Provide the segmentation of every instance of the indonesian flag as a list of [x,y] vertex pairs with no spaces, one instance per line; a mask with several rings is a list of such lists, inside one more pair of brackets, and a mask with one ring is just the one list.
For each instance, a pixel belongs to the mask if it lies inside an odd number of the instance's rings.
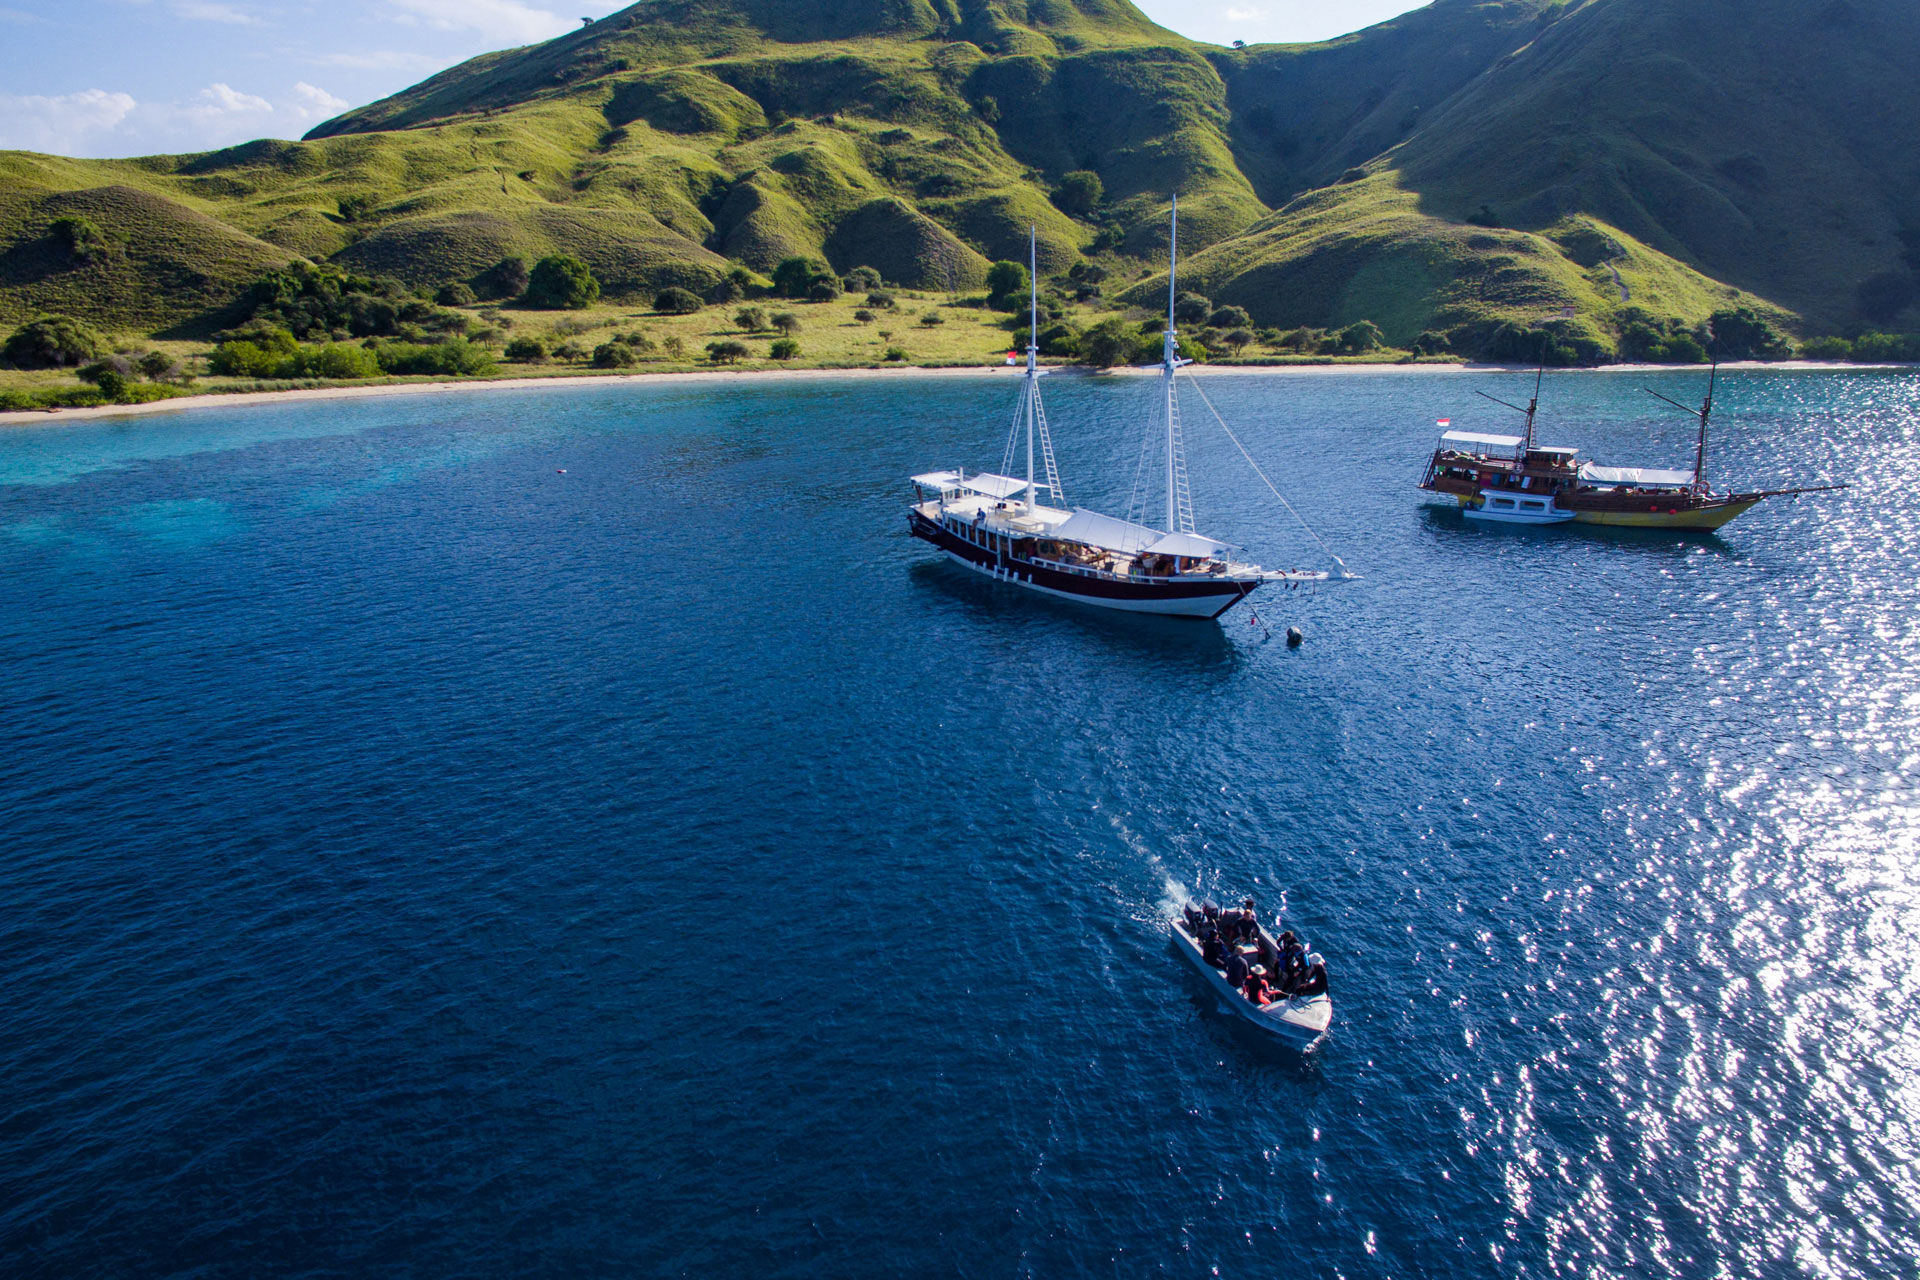
[[1018,364],[1017,353],[1013,351],[1009,351],[1006,355],[1006,365],[1013,366]]
[[1444,428],[1451,426],[1451,418],[1442,418],[1437,420],[1437,426]]

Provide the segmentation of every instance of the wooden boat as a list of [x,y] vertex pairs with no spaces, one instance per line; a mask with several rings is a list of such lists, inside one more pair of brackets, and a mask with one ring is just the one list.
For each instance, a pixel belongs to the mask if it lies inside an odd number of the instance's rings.
[[[1025,382],[1003,458],[1003,471],[1010,471],[1024,435],[1025,476],[945,470],[912,476],[916,497],[907,514],[911,535],[932,544],[957,563],[1000,581],[1107,609],[1198,619],[1217,619],[1259,589],[1298,590],[1352,578],[1334,556],[1332,569],[1268,569],[1240,558],[1234,545],[1197,533],[1185,456],[1184,434],[1175,376],[1189,361],[1179,355],[1174,309],[1177,243],[1177,200],[1170,244],[1167,326],[1164,330],[1161,381],[1165,509],[1163,528],[1109,515],[1066,505],[1041,395],[1037,347],[1037,250],[1030,241],[1032,288]],[[1219,424],[1239,448],[1239,441],[1215,412]],[[1191,388],[1211,412],[1203,391]]]
[[[1171,924],[1172,946],[1205,981],[1223,1012],[1267,1042],[1303,1051],[1316,1045],[1327,1033],[1332,1017],[1331,996],[1323,995],[1303,999],[1281,998],[1266,1006],[1256,1006],[1230,984],[1223,973],[1205,961],[1195,923],[1198,911],[1189,905]],[[1256,925],[1257,938],[1248,959],[1267,965],[1270,971],[1278,969],[1279,946],[1274,938],[1262,927]]]
[[1428,463],[1419,488],[1455,499],[1469,519],[1516,524],[1576,523],[1618,527],[1715,531],[1767,498],[1843,489],[1845,484],[1768,490],[1713,492],[1706,477],[1707,435],[1717,375],[1715,366],[1703,405],[1696,411],[1649,390],[1652,395],[1699,418],[1696,459],[1692,470],[1605,466],[1578,460],[1578,448],[1536,445],[1534,428],[1543,369],[1537,374],[1535,396],[1524,409],[1492,396],[1485,397],[1527,415],[1524,436],[1512,436],[1460,431],[1445,431]]

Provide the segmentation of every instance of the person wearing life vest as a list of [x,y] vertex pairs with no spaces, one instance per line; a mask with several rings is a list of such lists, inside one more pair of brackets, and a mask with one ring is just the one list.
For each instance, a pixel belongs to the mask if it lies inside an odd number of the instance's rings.
[[1255,964],[1252,968],[1244,988],[1244,993],[1249,1002],[1259,1007],[1263,1007],[1271,1003],[1272,995],[1267,982],[1267,971],[1264,965]]
[[1323,959],[1320,953],[1315,952],[1307,957],[1308,968],[1304,981],[1293,991],[1293,995],[1300,998],[1308,998],[1327,995],[1329,990],[1328,976]]

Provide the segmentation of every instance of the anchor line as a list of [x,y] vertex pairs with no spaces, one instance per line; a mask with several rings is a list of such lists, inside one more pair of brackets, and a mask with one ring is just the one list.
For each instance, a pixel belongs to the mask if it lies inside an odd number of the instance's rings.
[[1350,576],[1344,563],[1275,486],[1231,429],[1190,373],[1185,380],[1207,408],[1223,432],[1281,505],[1289,512],[1334,564],[1338,566],[1343,576]]

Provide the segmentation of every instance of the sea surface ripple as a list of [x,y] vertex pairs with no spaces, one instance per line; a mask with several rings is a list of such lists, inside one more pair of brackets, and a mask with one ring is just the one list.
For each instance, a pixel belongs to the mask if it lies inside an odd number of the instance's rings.
[[[1305,597],[1270,594],[1216,627],[1104,616],[970,577],[904,534],[908,473],[997,463],[1014,385],[1005,378],[623,386],[286,404],[0,431],[0,1258],[8,1275],[681,1274],[784,1276],[1912,1276],[1920,1227],[1920,386],[1913,373],[1739,373],[1722,384],[1711,469],[1725,483],[1853,482],[1848,491],[1766,504],[1713,538],[1472,528],[1414,493],[1434,423],[1509,428],[1473,391],[1528,392],[1506,374],[1214,377],[1206,389],[1301,512],[1364,581]],[[1339,1009],[1333,1037],[1304,1061],[1259,1053],[1206,1008],[1166,944],[1165,918],[1191,892],[1256,896],[1327,953]],[[1693,424],[1640,393],[1645,374],[1550,375],[1542,434],[1618,464],[1685,465]],[[1047,386],[1070,498],[1124,508],[1152,391],[1141,379],[1058,377]],[[1318,554],[1223,441],[1189,413],[1200,527],[1284,566]],[[1700,379],[1659,373],[1650,385],[1684,402]]]

